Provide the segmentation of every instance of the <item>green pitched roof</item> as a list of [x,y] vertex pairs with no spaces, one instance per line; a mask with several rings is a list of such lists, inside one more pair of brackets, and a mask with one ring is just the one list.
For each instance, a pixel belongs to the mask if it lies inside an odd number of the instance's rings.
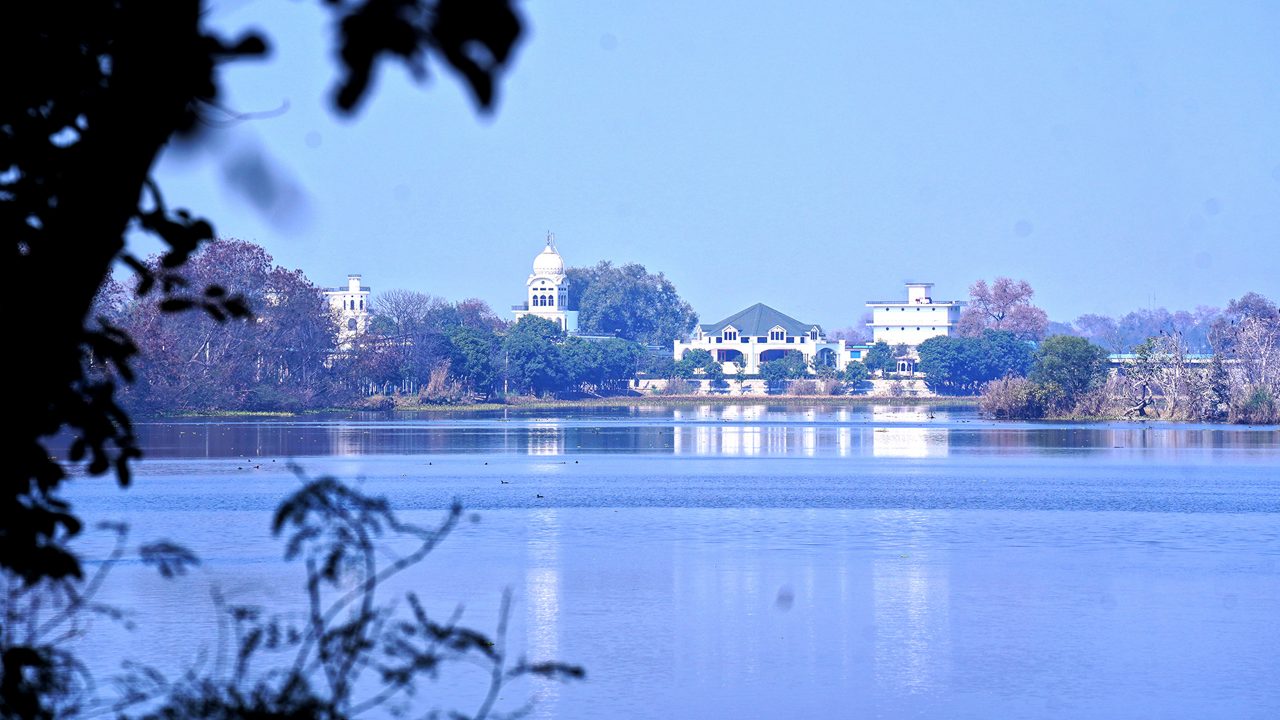
[[788,334],[796,336],[808,333],[810,329],[820,326],[802,322],[764,304],[757,303],[717,323],[701,324],[700,328],[704,334],[717,335],[726,327],[730,326],[738,330],[740,334],[748,336],[765,336],[772,328],[780,326],[785,329]]

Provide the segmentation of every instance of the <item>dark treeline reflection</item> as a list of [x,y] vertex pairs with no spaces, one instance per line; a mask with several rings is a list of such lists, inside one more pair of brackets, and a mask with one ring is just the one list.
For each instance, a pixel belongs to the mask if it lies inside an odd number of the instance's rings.
[[981,421],[971,410],[926,408],[784,409],[765,405],[668,409],[658,413],[625,408],[589,414],[561,413],[525,413],[519,416],[432,418],[350,414],[327,419],[242,421],[204,420],[146,423],[138,425],[140,443],[150,457],[187,458],[268,458],[475,453],[546,455],[581,453],[660,454],[683,456],[820,456],[942,458],[955,453],[1025,455],[1053,453],[1119,453],[1150,449],[1273,450],[1280,446],[1280,429],[1162,424],[1063,425],[995,424]]

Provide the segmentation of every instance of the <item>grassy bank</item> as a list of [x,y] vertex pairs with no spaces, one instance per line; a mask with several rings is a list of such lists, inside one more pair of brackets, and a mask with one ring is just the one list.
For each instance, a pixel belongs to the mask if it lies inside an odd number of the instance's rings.
[[[632,407],[636,406],[667,407],[750,405],[803,405],[832,407],[882,404],[922,406],[943,404],[977,406],[977,397],[896,397],[878,396],[750,395],[742,396],[680,395],[676,396],[624,396],[572,399],[545,399],[514,397],[505,401],[464,404],[437,404],[421,403],[414,397],[394,397],[396,411],[420,411],[479,412],[520,409],[537,410]],[[295,412],[256,410],[218,410],[177,413],[138,414],[135,419],[208,418],[212,419],[293,418],[324,414],[379,411],[368,407],[341,406]]]

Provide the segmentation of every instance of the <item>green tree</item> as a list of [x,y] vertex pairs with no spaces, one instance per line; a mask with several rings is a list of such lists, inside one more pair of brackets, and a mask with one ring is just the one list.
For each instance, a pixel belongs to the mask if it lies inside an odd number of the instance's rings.
[[1057,409],[1070,409],[1086,393],[1102,385],[1108,376],[1107,351],[1083,338],[1063,335],[1058,335],[1044,339],[1034,353],[1032,367],[1028,377],[1031,381],[1049,390]]
[[598,387],[602,390],[615,391],[625,390],[635,378],[639,367],[646,353],[644,348],[639,343],[621,339],[612,338],[592,341],[599,349]]
[[675,340],[686,335],[697,322],[697,315],[690,304],[681,299],[673,284],[662,273],[650,274],[642,264],[630,263],[616,267],[606,260],[590,268],[568,268],[567,273],[570,292],[569,307],[578,307],[580,331],[587,334],[611,335],[647,344],[669,346]]
[[675,360],[669,351],[645,349],[638,362],[638,370],[652,377],[673,377],[675,370]]
[[562,336],[559,327],[551,321],[527,314],[512,327],[501,343],[505,358],[507,382],[511,390],[541,395],[555,392],[563,387],[565,380],[565,362],[558,343]]
[[879,371],[883,373],[889,372],[896,368],[896,362],[892,348],[885,341],[879,341],[872,345],[863,358],[863,363],[872,372]]
[[986,382],[1006,376],[1024,376],[1032,363],[1032,348],[1008,331],[987,330],[977,337],[937,336],[923,341],[917,348],[920,359],[919,369],[926,375],[926,383],[936,392],[976,394]]
[[761,376],[765,379],[768,392],[774,394],[782,392],[786,389],[787,381],[804,377],[807,373],[807,364],[802,354],[798,351],[787,351],[781,358],[763,363],[760,369]]
[[856,361],[851,361],[846,366],[842,374],[842,382],[845,383],[850,391],[856,391],[858,387],[870,379],[870,372],[864,363]]
[[565,339],[560,350],[563,366],[564,390],[569,391],[596,393],[624,389],[635,376],[637,366],[643,350],[637,343],[620,339],[590,340],[574,336]]
[[700,370],[706,370],[715,362],[710,352],[704,349],[696,349],[689,349],[684,352],[681,359],[675,363],[673,370],[674,376],[683,379],[690,379]]
[[499,361],[500,343],[496,334],[486,328],[463,325],[459,325],[449,334],[450,350],[450,373],[465,383],[476,392],[489,397],[497,387],[499,379]]
[[722,392],[728,389],[729,385],[725,378],[722,364],[718,362],[712,361],[705,369],[705,374],[709,381],[709,387],[714,392]]

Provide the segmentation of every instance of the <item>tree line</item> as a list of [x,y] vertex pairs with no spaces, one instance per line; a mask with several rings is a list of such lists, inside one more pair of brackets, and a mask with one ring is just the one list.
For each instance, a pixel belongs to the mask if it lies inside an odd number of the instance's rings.
[[[1059,417],[1138,418],[1246,423],[1280,423],[1280,312],[1274,302],[1252,291],[1236,300],[1214,318],[1207,331],[1208,358],[1195,353],[1193,344],[1178,330],[1162,331],[1145,339],[1111,371],[1108,349],[1079,336],[1057,335],[1047,338],[1035,349],[1029,371],[1025,376],[1013,370],[983,383],[981,406],[991,416],[1013,418]],[[921,344],[922,369],[927,371]]]
[[[1050,322],[1045,312],[1032,304],[1034,290],[1026,281],[1000,277],[989,285],[982,279],[973,285],[955,335],[930,338],[916,348],[920,369],[931,389],[942,394],[981,394],[984,410],[997,417],[1114,417],[1264,423],[1280,421],[1280,317],[1275,302],[1253,291],[1229,303],[1225,309],[1198,307],[1195,311],[1139,310],[1114,318],[1096,314],[1084,314],[1073,323]],[[888,355],[902,356],[902,351],[879,342],[865,361],[870,369],[888,371]],[[1124,355],[1114,363],[1108,363],[1111,355]]]
[[[168,305],[145,299],[115,281],[106,284],[95,302],[94,317],[132,336],[138,351],[131,383],[122,384],[121,400],[129,409],[149,413],[262,410],[290,411],[352,405],[386,407],[391,395],[411,396],[427,403],[460,403],[512,394],[571,396],[623,392],[639,371],[668,372],[670,363],[646,349],[646,343],[668,343],[696,323],[696,315],[666,278],[634,263],[616,267],[605,261],[591,268],[570,268],[569,275],[578,277],[579,306],[589,328],[610,328],[610,337],[569,337],[551,322],[529,315],[516,324],[502,319],[481,299],[450,301],[421,292],[390,289],[373,297],[368,325],[354,336],[343,334],[322,291],[301,272],[280,267],[262,247],[242,240],[224,239],[211,242],[192,255],[175,282],[234,295],[253,315],[247,322],[226,322],[214,313],[173,316]],[[147,267],[159,272],[164,258],[145,260]]]

